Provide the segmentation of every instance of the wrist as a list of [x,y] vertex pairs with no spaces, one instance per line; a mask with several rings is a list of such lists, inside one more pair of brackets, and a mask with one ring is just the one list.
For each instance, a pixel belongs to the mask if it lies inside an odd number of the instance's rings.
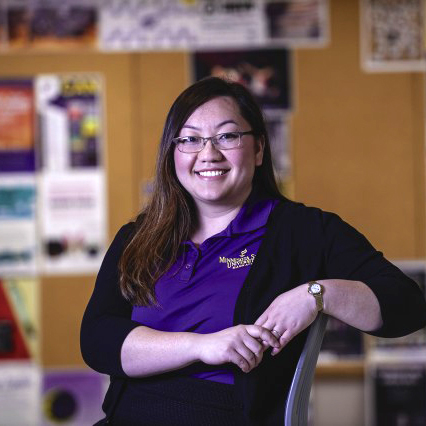
[[315,309],[318,313],[324,310],[324,298],[323,298],[325,290],[324,286],[318,281],[309,281],[307,285],[307,289],[308,293],[312,298],[312,299],[315,304]]

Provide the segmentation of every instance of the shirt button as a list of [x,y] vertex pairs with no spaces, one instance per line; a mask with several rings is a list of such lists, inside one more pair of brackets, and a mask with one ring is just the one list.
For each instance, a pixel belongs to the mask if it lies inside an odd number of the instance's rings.
[[192,268],[191,267],[191,264],[186,264],[185,268],[188,269]]

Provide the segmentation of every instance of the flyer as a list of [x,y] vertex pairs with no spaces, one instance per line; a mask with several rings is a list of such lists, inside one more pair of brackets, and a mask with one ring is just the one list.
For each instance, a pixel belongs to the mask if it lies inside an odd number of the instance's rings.
[[97,37],[98,11],[95,0],[63,0],[59,3],[53,0],[7,0],[6,18],[8,31],[8,47],[12,49],[53,50],[58,51],[79,48],[92,48],[96,47]]
[[367,426],[408,425],[421,425],[426,424],[426,368],[425,364],[413,363],[403,363],[382,364],[372,365],[368,367],[366,380],[367,386]]
[[34,275],[37,271],[37,249],[38,245],[37,241],[36,224],[36,183],[34,175],[20,174],[13,174],[13,176],[9,175],[0,175],[0,276],[17,275],[27,274]]
[[324,0],[266,0],[264,4],[267,31],[266,42],[271,45],[276,45],[296,47],[314,47],[325,46],[329,39],[329,24],[328,1]]
[[93,273],[99,269],[104,254],[106,243],[106,214],[105,183],[103,169],[84,169],[61,173],[43,173],[40,177],[40,195],[38,199],[38,213],[40,227],[41,251],[40,267],[42,272],[47,274],[54,273]]
[[290,110],[292,106],[291,91],[291,55],[287,49],[261,49],[257,50],[235,50],[195,52],[192,56],[193,81],[209,76],[225,77],[244,85],[249,89],[263,109],[273,109]]
[[42,398],[43,402],[41,415],[42,419],[41,426],[48,426],[60,424],[70,426],[87,426],[92,425],[105,416],[101,409],[105,391],[105,376],[89,370],[67,369],[69,370],[45,370],[43,377],[42,392]]
[[38,76],[35,83],[36,101],[36,108],[38,117],[40,138],[40,164],[43,172],[61,171],[73,169],[95,168],[102,165],[102,143],[101,122],[102,108],[101,91],[102,81],[99,74],[82,74],[71,75],[42,75]]
[[0,2],[0,52],[6,49],[6,19],[5,6],[3,2]]
[[346,360],[355,359],[359,360],[364,353],[363,335],[361,331],[350,326],[336,318],[330,317],[328,321],[325,335],[321,346],[320,359],[321,361],[334,360]]
[[100,3],[99,45],[101,50],[110,51],[128,51],[176,49],[225,49],[269,47],[273,44],[281,46],[313,47],[325,45],[328,40],[328,0],[249,0],[243,1],[213,0],[113,0]]
[[21,172],[34,172],[35,168],[35,151],[34,147],[35,131],[34,108],[33,81],[29,79],[2,79],[0,82],[0,173]]
[[361,57],[364,70],[373,72],[396,71],[405,72],[426,70],[425,19],[424,0],[361,0],[361,11],[360,30],[361,40]]
[[282,182],[286,181],[291,178],[291,155],[290,148],[289,125],[289,114],[282,110],[266,109],[263,111],[271,149],[272,159],[274,171],[277,181]]
[[10,426],[40,426],[40,408],[41,400],[40,396],[41,382],[41,372],[39,367],[33,362],[20,361],[0,362],[0,424]]
[[39,289],[38,282],[35,278],[21,277],[11,277],[0,280],[0,361],[22,359],[27,359],[38,360],[40,348],[39,303]]

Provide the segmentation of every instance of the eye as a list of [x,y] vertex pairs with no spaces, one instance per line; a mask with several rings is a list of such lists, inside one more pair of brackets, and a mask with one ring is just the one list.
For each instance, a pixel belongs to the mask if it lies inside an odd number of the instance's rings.
[[239,134],[235,132],[229,132],[225,133],[218,135],[218,140],[222,142],[230,142],[234,141],[239,138]]
[[195,136],[184,136],[186,137],[182,137],[178,138],[178,143],[184,144],[187,145],[197,144],[200,142],[200,138]]

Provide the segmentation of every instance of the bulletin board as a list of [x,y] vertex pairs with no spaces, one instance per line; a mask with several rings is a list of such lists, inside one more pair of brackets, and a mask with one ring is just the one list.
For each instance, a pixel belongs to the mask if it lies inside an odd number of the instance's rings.
[[[411,73],[391,74],[364,74],[360,68],[359,53],[358,1],[344,2],[331,1],[331,37],[329,46],[321,49],[296,50],[294,56],[294,106],[291,124],[291,134],[294,190],[292,196],[298,201],[336,212],[366,235],[372,243],[390,258],[420,258],[426,255],[425,231],[424,142],[423,75]],[[190,82],[190,68],[189,53],[183,52],[101,54],[103,53],[7,54],[0,58],[0,77],[15,76],[31,76],[42,73],[95,72],[103,75],[105,83],[105,106],[108,233],[110,242],[120,227],[136,215],[152,178],[158,144],[168,109],[175,98]],[[95,275],[79,276],[66,275],[40,278],[42,336],[41,359],[45,367],[83,365],[79,347],[79,329],[82,316],[94,285]]]

